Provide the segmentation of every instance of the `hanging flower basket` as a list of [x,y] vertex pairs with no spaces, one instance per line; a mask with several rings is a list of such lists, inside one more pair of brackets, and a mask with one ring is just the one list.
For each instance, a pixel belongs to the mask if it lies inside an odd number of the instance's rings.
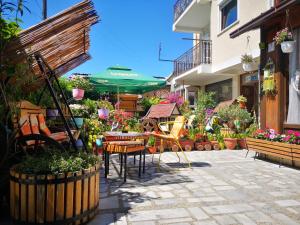
[[75,100],[82,100],[84,96],[85,91],[83,89],[75,88],[73,89],[72,90],[72,95]]
[[290,53],[294,51],[295,45],[295,41],[285,41],[280,44],[281,46],[282,52],[285,53]]
[[109,114],[109,110],[104,108],[100,108],[102,109],[98,109],[98,114],[99,118],[104,120],[108,119]]
[[281,45],[281,50],[282,48],[283,53],[289,53],[293,52],[293,51],[295,47],[295,41],[294,41],[292,32],[287,27],[277,32],[273,40],[276,42],[276,45]]
[[251,72],[255,70],[255,66],[254,63],[243,63],[242,67],[243,65],[243,70],[246,72]]

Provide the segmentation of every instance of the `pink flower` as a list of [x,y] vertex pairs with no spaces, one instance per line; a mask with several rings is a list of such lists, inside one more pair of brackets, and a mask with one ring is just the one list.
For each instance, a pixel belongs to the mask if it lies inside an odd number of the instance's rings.
[[273,129],[271,129],[269,130],[270,134],[275,135],[275,130]]
[[269,137],[271,140],[275,139],[276,136],[274,134],[270,134],[272,135],[269,135]]

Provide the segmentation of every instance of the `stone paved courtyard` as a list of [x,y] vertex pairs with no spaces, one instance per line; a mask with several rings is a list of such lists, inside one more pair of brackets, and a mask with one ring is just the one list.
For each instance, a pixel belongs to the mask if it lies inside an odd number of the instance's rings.
[[[108,180],[102,178],[101,187],[100,214],[88,225],[115,224],[119,225],[128,224],[138,225],[143,224],[193,224],[214,225],[241,224],[250,225],[259,224],[263,225],[270,224],[282,224],[293,225],[300,224],[300,171],[261,160],[254,160],[252,153],[245,158],[246,151],[222,151],[200,152],[187,152],[189,158],[193,163],[191,168],[182,168],[182,164],[179,164],[175,154],[170,152],[164,153],[162,159],[163,163],[159,172],[157,165],[151,164],[151,156],[147,154],[146,172],[142,179],[138,179],[136,170],[133,166],[133,157],[130,157],[130,166],[127,184],[122,184],[122,179],[118,177],[119,167],[117,157],[113,157],[110,166],[110,175]],[[157,154],[155,160],[159,159]]]

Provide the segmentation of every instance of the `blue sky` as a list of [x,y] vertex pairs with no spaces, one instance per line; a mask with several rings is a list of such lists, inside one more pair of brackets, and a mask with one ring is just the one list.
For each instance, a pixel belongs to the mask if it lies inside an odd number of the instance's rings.
[[[162,58],[171,59],[176,58],[193,46],[191,41],[182,40],[181,37],[191,37],[191,34],[179,33],[172,32],[173,14],[173,5],[175,0],[93,0],[97,11],[101,21],[92,27],[91,38],[91,47],[90,52],[92,56],[91,60],[70,72],[89,73],[98,73],[113,65],[118,65],[126,66],[144,74],[151,76],[167,76],[172,73],[173,67],[172,63],[158,61],[158,48],[160,41],[162,44]],[[41,21],[42,17],[42,0],[27,0],[27,6],[29,6],[31,13],[26,13],[22,19],[23,21],[22,28],[27,28]],[[48,16],[52,16],[60,11],[65,9],[76,3],[80,2],[80,0],[48,0]]]

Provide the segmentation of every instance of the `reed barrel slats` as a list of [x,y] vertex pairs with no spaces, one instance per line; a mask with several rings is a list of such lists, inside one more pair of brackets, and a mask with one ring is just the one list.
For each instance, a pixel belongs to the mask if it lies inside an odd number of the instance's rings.
[[247,145],[248,149],[262,154],[278,157],[284,159],[291,160],[294,165],[294,161],[300,161],[300,146],[298,145],[285,143],[275,142],[264,140],[252,138],[246,138]]
[[14,166],[10,171],[10,207],[11,216],[16,224],[55,224],[59,225],[72,224],[77,225],[85,223],[93,218],[97,212],[99,204],[100,174],[100,165],[97,165],[88,169],[75,173],[60,174],[55,176],[53,175],[37,175],[37,176],[22,174],[16,171]]

